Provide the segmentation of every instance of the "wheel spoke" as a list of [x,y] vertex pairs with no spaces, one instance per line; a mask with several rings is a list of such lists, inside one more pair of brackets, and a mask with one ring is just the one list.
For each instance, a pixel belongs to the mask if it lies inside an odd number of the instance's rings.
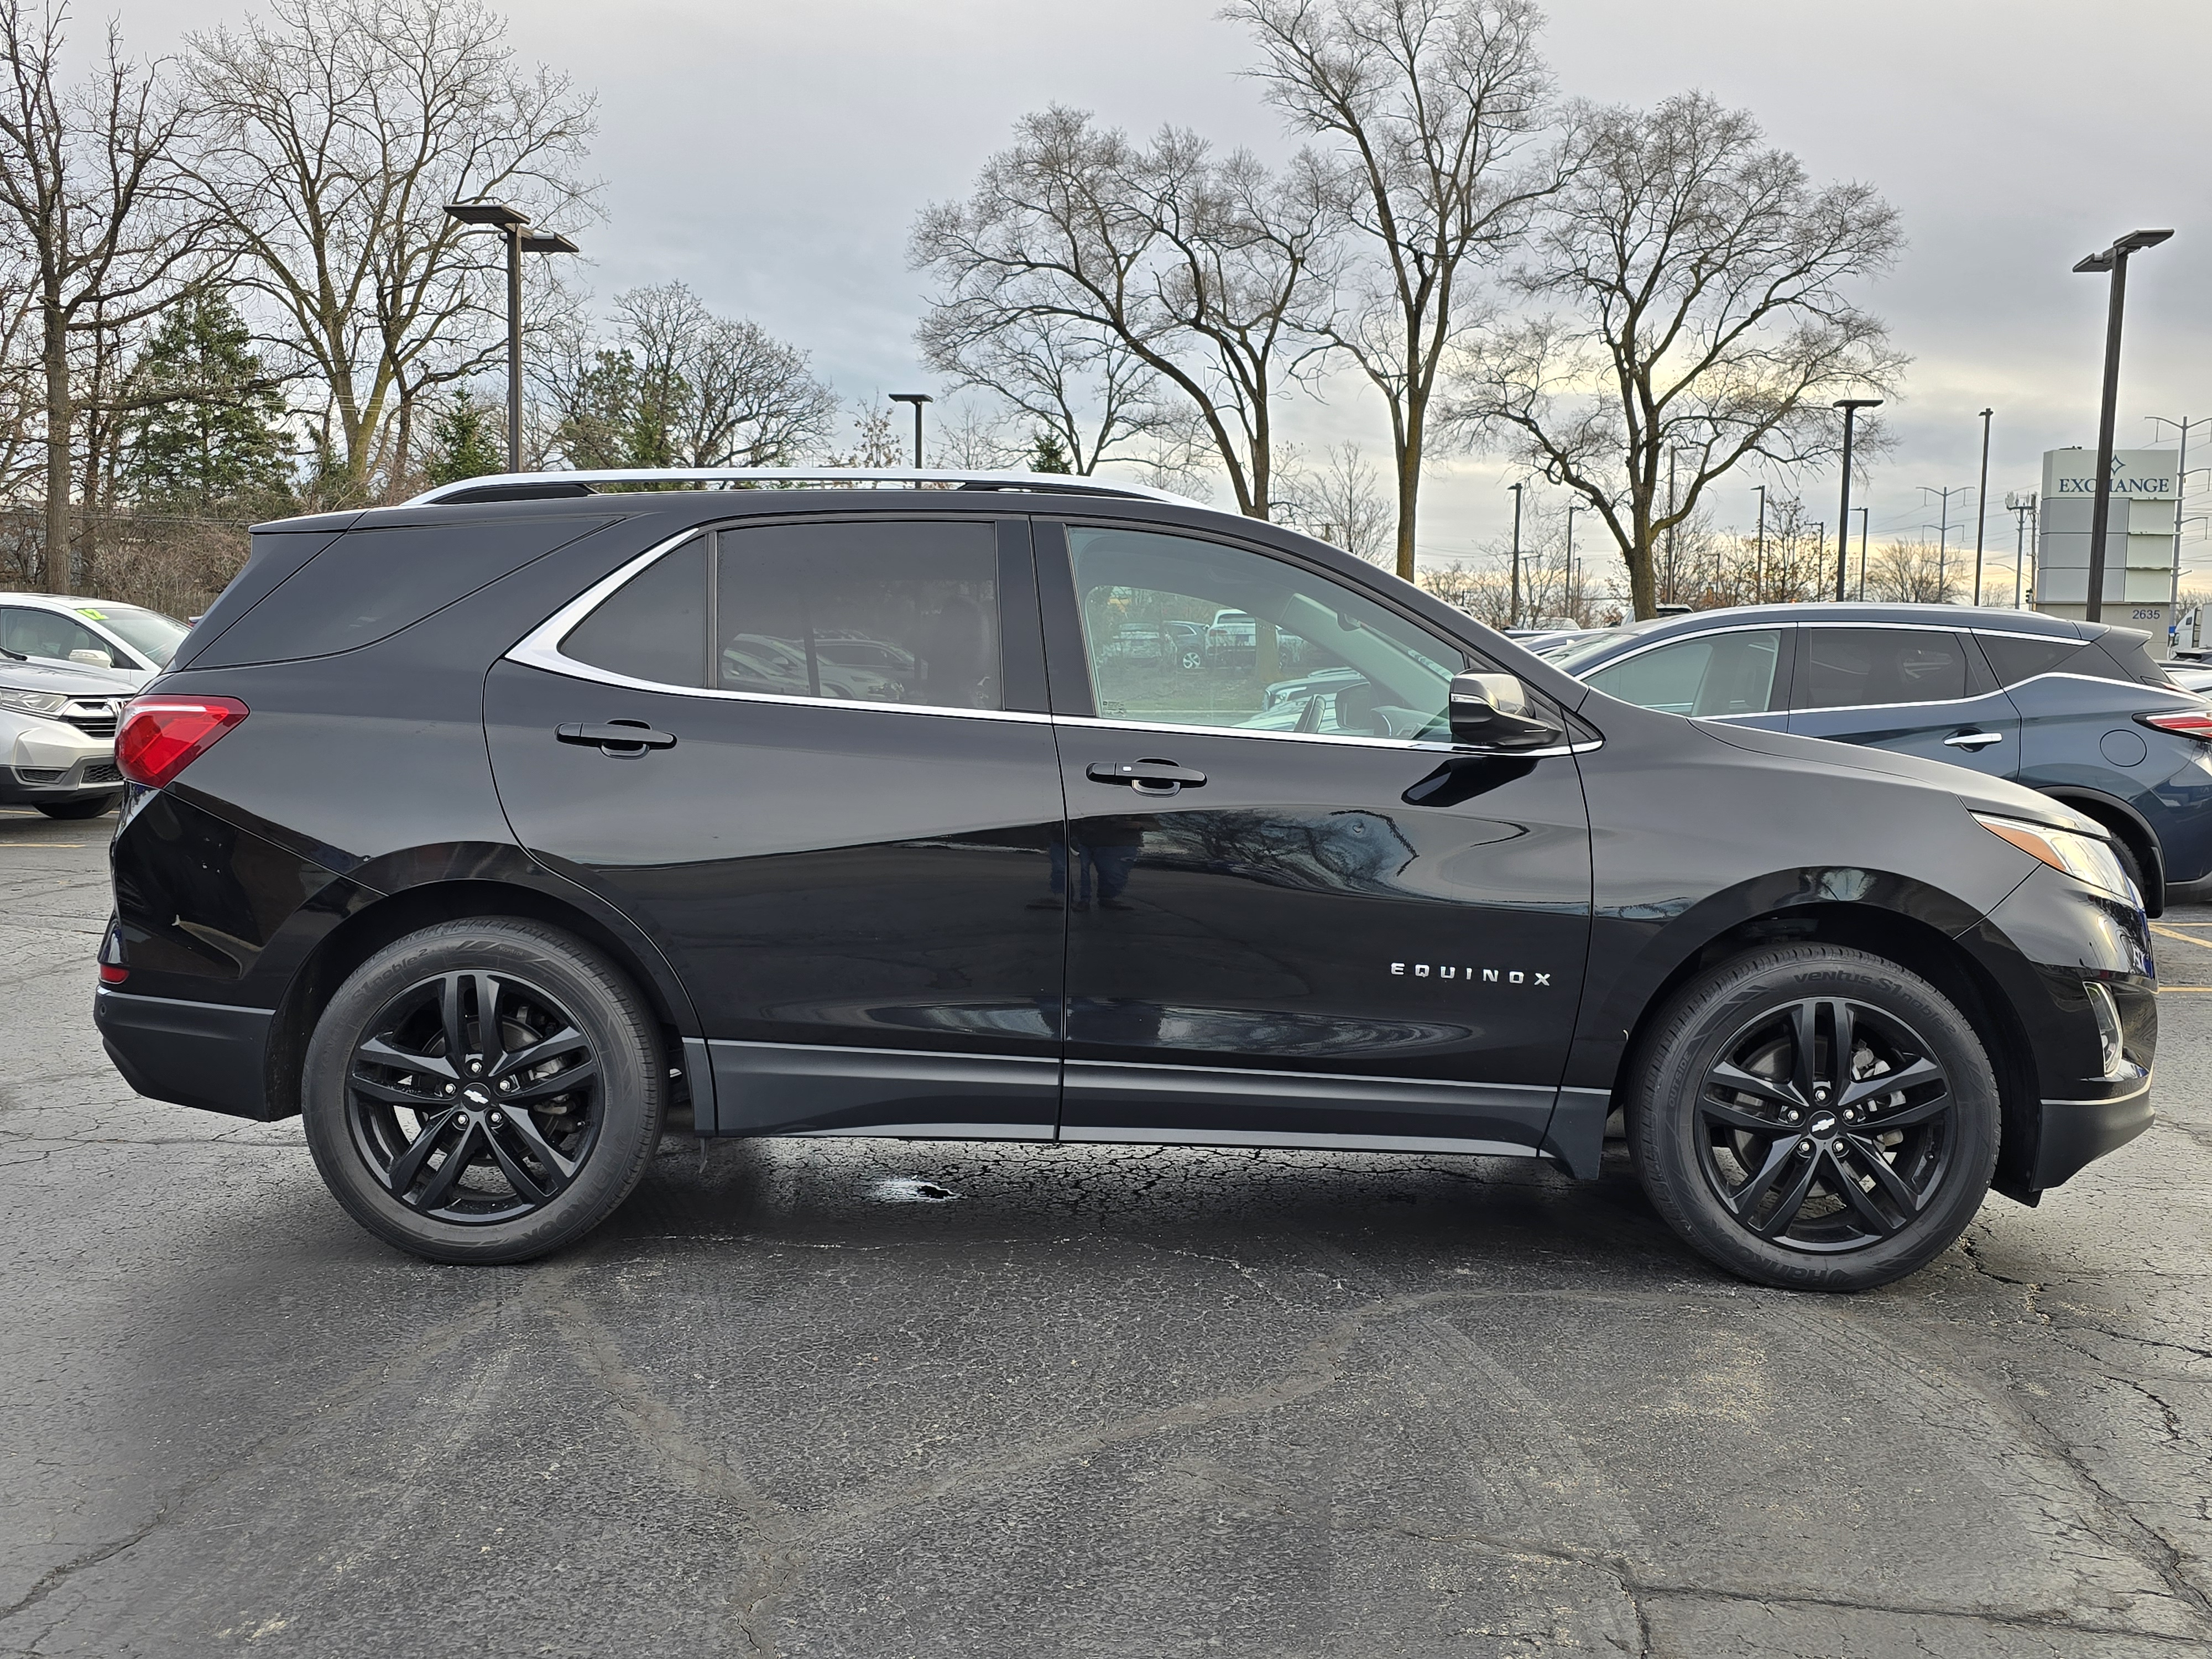
[[355,1073],[349,1079],[349,1086],[356,1092],[384,1103],[413,1108],[421,1112],[443,1111],[450,1104],[441,1093],[434,1093],[425,1089],[410,1089],[380,1081]]
[[356,1063],[368,1063],[405,1072],[420,1072],[450,1079],[457,1078],[457,1072],[445,1057],[406,1052],[392,1047],[386,1038],[376,1036],[366,1040],[356,1048],[354,1057]]
[[1791,1083],[1760,1077],[1723,1059],[1709,1072],[1709,1079],[1727,1087],[1754,1095],[1785,1106],[1802,1109],[1808,1103],[1809,1097],[1799,1093]]
[[1934,1062],[1923,1057],[1894,1072],[1850,1081],[1839,1095],[1838,1107],[1853,1105],[1884,1094],[1943,1080],[1943,1073]]
[[463,974],[453,973],[443,976],[441,984],[441,1018],[446,1044],[446,1057],[457,1077],[460,1073],[463,1055],[466,1053],[465,1028],[461,997]]
[[1948,1110],[1952,1101],[1947,1090],[1942,1090],[1926,1099],[1893,1110],[1871,1111],[1865,1115],[1869,1127],[1882,1130],[1903,1128],[1923,1123]]
[[1815,1073],[1815,1064],[1818,1003],[1810,1000],[1796,1004],[1790,1012],[1794,1050],[1791,1082],[1802,1100],[1810,1103],[1820,1080]]
[[451,1194],[466,1168],[470,1154],[480,1132],[477,1127],[464,1121],[458,1139],[419,1193],[410,1195],[403,1192],[401,1197],[415,1207],[428,1212],[441,1206]]
[[515,1104],[552,1098],[570,1091],[598,1077],[599,1066],[596,1059],[588,1058],[544,1079],[521,1081],[514,1090],[502,1092],[500,1097],[501,1103]]
[[489,1073],[495,1079],[532,1068],[579,1048],[588,1048],[590,1040],[574,1027],[568,1027],[524,1048],[501,1054]]
[[1844,1160],[1844,1146],[1841,1142],[1830,1146],[1826,1157],[1836,1172],[1834,1177],[1838,1195],[1844,1199],[1861,1221],[1870,1230],[1885,1237],[1896,1231],[1914,1212],[1908,1203],[1903,1220],[1893,1220],[1874,1200],[1861,1185],[1859,1176]]
[[1747,1221],[1794,1158],[1797,1140],[1794,1135],[1784,1135],[1770,1143],[1764,1164],[1744,1185],[1727,1195],[1729,1202],[1740,1218]]
[[408,1192],[438,1143],[453,1126],[459,1116],[458,1112],[449,1111],[425,1124],[412,1141],[392,1161],[386,1178],[392,1192],[404,1201],[414,1202]]
[[1762,1237],[1771,1240],[1786,1230],[1802,1208],[1816,1177],[1820,1159],[1815,1156],[1801,1158],[1803,1168],[1790,1183],[1766,1219],[1753,1224],[1753,1230]]
[[477,1015],[477,1041],[475,1050],[482,1061],[483,1075],[494,1075],[506,1050],[498,1013],[503,982],[490,972],[478,971],[471,975],[475,985]]
[[487,1131],[485,1140],[495,1161],[518,1194],[532,1203],[542,1204],[554,1195],[563,1183],[557,1175],[549,1179],[535,1176],[502,1143],[502,1137],[496,1131]]
[[1779,1127],[1773,1119],[1735,1104],[1719,1101],[1709,1095],[1700,1100],[1698,1109],[1704,1119],[1734,1128],[1762,1134],[1772,1134]]
[[1857,1136],[1844,1136],[1838,1142],[1838,1147],[1848,1146],[1857,1162],[1883,1191],[1909,1217],[1920,1210],[1923,1201],[1891,1164],[1879,1146]]

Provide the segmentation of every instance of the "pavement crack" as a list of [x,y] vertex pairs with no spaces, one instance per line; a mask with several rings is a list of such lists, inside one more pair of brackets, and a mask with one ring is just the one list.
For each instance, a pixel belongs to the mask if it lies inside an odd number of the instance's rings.
[[177,1505],[174,1500],[155,1511],[153,1516],[131,1533],[98,1547],[55,1567],[40,1577],[23,1596],[6,1608],[0,1608],[0,1623],[10,1620],[35,1606],[73,1575],[117,1557],[144,1540],[173,1514]]

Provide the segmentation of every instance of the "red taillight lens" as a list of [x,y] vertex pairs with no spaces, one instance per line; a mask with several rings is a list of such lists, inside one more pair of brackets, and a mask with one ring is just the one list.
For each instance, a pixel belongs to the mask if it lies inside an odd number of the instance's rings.
[[2136,720],[2148,726],[2212,744],[2212,710],[2137,714]]
[[99,978],[103,984],[118,985],[127,981],[129,975],[129,968],[115,964],[101,963],[99,968]]
[[116,741],[117,764],[126,779],[149,787],[163,787],[229,730],[247,718],[248,708],[234,698],[181,696],[155,696],[134,699],[127,707]]

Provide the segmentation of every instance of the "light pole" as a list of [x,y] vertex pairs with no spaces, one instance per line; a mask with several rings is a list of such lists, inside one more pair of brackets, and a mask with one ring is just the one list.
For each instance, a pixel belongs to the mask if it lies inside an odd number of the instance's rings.
[[1861,603],[1865,602],[1868,564],[1868,544],[1869,534],[1870,508],[1863,505],[1856,509],[1862,520],[1861,555],[1859,563],[1858,599]]
[[896,393],[889,395],[891,401],[911,404],[913,408],[915,435],[915,466],[918,471],[923,467],[923,405],[934,401],[931,395],[921,393]]
[[1516,483],[1510,487],[1515,497],[1510,565],[1509,628],[1518,627],[1520,607],[1521,523],[1523,483]]
[[1985,408],[1978,413],[1984,426],[1979,477],[1977,495],[1977,529],[1972,604],[1978,608],[1981,604],[1986,511],[1986,500],[1992,409]]
[[508,387],[507,471],[520,472],[523,374],[521,346],[521,253],[578,252],[580,248],[569,238],[555,233],[527,233],[528,216],[510,205],[496,201],[482,200],[446,204],[445,212],[459,222],[490,228],[504,239],[507,255]]
[[1755,541],[1755,554],[1753,603],[1763,600],[1764,567],[1764,545],[1766,485],[1754,486],[1759,498],[1758,520]]
[[1838,555],[1836,574],[1835,599],[1840,603],[1845,597],[1847,576],[1847,532],[1850,506],[1851,464],[1854,418],[1858,409],[1880,407],[1883,400],[1867,398],[1837,399],[1833,405],[1844,412],[1844,431]]
[[2173,234],[2172,229],[2138,229],[2119,238],[2108,250],[2083,258],[2073,269],[2076,273],[2110,273],[2108,317],[2100,411],[2099,444],[2089,548],[2086,621],[2100,621],[2112,469],[2127,263],[2130,253],[2160,245]]
[[1581,508],[1581,504],[1571,501],[1565,507],[1565,550],[1563,565],[1563,579],[1565,613],[1571,623],[1574,619],[1573,599],[1573,579],[1574,566],[1573,538],[1574,515]]

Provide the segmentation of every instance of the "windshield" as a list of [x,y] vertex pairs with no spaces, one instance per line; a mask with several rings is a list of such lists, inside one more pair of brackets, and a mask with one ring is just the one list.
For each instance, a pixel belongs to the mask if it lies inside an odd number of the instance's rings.
[[78,614],[100,624],[159,667],[166,667],[188,630],[187,625],[163,613],[131,605],[104,605],[77,607]]
[[1571,674],[1579,675],[1582,666],[1599,657],[1609,654],[1650,630],[1645,629],[1609,629],[1587,637],[1562,641],[1536,652],[1536,655]]

